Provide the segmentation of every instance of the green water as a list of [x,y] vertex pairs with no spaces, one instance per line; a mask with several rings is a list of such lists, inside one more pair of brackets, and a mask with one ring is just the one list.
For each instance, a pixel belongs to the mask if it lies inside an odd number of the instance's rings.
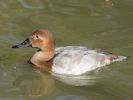
[[[133,39],[133,0],[113,0],[112,4],[106,3],[101,0],[0,0],[0,61],[0,100],[133,100]],[[31,65],[26,62],[32,55],[36,50],[31,48],[23,49],[12,49],[11,46],[20,42],[27,38],[32,31],[36,30],[41,28],[45,28],[52,32],[57,42],[57,46],[76,45],[86,46],[90,48],[100,48],[122,55],[131,56],[129,59],[122,62],[114,63],[103,68],[97,71],[92,72],[85,76],[73,78],[69,77],[55,76],[44,72],[40,72]]]

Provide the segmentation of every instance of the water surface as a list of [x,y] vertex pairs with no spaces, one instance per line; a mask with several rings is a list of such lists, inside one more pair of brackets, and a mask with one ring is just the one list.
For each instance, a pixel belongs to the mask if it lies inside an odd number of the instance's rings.
[[[39,0],[0,0],[0,48],[1,46],[0,53],[0,100],[133,100],[133,59],[132,57],[133,53],[133,20],[132,22],[133,14],[133,0],[114,0],[111,2],[104,2],[104,0]],[[114,63],[103,68],[89,73],[83,76],[77,76],[73,78],[64,76],[56,75],[51,75],[45,72],[41,72],[33,68],[34,67],[26,62],[32,55],[36,50],[31,48],[25,49],[12,49],[11,46],[24,40],[29,34],[35,30],[40,28],[44,28],[50,30],[55,38],[58,46],[79,45],[85,46],[91,48],[100,48],[122,55],[131,56],[129,59],[122,62]]]

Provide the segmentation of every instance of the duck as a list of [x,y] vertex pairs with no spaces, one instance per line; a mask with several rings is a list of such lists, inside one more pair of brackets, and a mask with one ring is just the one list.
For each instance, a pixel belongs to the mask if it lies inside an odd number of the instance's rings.
[[28,47],[37,48],[39,49],[29,60],[31,64],[32,64],[41,70],[43,70],[54,73],[58,74],[69,75],[81,75],[96,69],[110,64],[111,63],[119,61],[122,61],[128,57],[124,56],[123,56],[111,53],[111,52],[104,51],[99,49],[89,49],[88,47],[80,46],[70,46],[56,47],[55,39],[53,37],[50,31],[49,31],[45,29],[39,29],[35,31],[27,38],[27,39],[20,43],[12,46],[12,48],[19,48]]

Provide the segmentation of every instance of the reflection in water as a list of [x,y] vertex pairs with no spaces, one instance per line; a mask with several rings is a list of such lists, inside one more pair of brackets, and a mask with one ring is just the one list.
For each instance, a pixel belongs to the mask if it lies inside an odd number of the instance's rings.
[[66,84],[74,86],[81,86],[94,85],[100,77],[99,77],[92,75],[87,75],[89,74],[84,75],[72,76],[67,75],[63,75],[52,73],[55,78],[56,79]]
[[[18,89],[14,91],[23,91],[23,94],[27,95],[31,97],[42,97],[40,96],[46,97],[52,94],[55,85],[53,77],[54,79],[55,77],[55,79],[68,85],[76,86],[80,86],[93,85],[96,81],[96,80],[100,78],[89,75],[72,76],[68,76],[56,74],[52,73],[52,75],[49,73],[44,72],[36,71],[36,73],[29,74],[25,74],[18,77],[17,78],[13,83],[13,84],[16,88],[13,89]],[[61,98],[65,98],[63,100],[67,100],[69,98],[73,98],[73,100],[77,100],[75,99],[80,97],[78,96],[62,96],[55,100],[62,100]],[[78,99],[81,100],[87,100],[82,98],[83,99]]]
[[45,96],[45,97],[51,94],[53,90],[54,86],[54,81],[50,74],[48,73],[42,73],[40,72],[36,74],[26,74],[18,77],[14,82],[14,86],[19,86],[23,92],[24,91],[27,95],[34,97],[43,96]]

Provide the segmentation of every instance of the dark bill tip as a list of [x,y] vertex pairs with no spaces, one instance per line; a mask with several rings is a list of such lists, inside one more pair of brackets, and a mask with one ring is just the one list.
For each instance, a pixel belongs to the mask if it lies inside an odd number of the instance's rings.
[[18,45],[14,45],[14,46],[11,47],[13,48],[18,48]]
[[26,40],[19,44],[12,46],[12,48],[20,48],[31,47],[31,45],[28,37]]

